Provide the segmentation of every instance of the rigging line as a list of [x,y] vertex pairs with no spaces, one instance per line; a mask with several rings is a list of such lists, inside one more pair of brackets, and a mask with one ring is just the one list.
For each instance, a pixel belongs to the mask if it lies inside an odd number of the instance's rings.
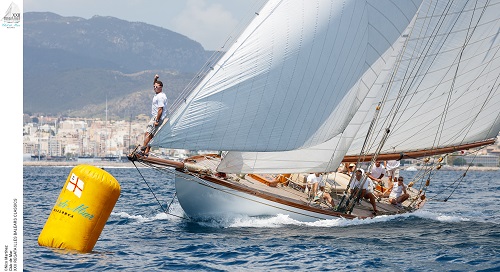
[[[392,69],[391,75],[389,79],[382,98],[382,104],[379,103],[379,104],[383,109],[387,101],[387,99],[394,82],[394,78],[395,78],[398,70],[402,62],[403,54],[406,50],[409,40],[408,36],[409,37],[413,31],[416,20],[416,18],[413,22],[410,33],[408,34],[406,40],[405,38],[404,44],[402,48],[398,54],[398,59],[396,60],[396,64]],[[375,140],[376,136],[374,135],[372,137],[373,139],[373,143],[369,146],[371,150],[371,146],[375,145]],[[388,125],[384,125],[387,123],[387,119],[380,125],[383,127],[388,127]],[[390,112],[392,112],[394,108],[395,107],[392,107],[389,113],[389,117],[390,116]]]
[[[435,37],[431,40],[430,38],[427,43],[429,46],[426,45],[427,49],[428,47],[427,51],[429,51],[431,47],[430,46],[429,44],[431,44],[434,42],[430,43],[429,42],[436,39],[437,35],[433,34],[431,36]],[[440,19],[441,18],[443,18],[440,25],[439,30],[444,22],[444,19],[446,15],[441,15]],[[413,83],[408,85],[408,88],[407,93],[409,90],[409,86],[412,86],[413,84]],[[424,61],[420,62],[420,67],[422,67],[423,62]],[[435,27],[434,32],[437,32],[438,28],[436,28]],[[416,77],[413,77],[412,82],[415,81]],[[464,10],[465,6],[462,8],[462,12]],[[437,53],[434,58],[434,61],[437,56]],[[456,24],[458,17],[457,18],[454,24]],[[448,32],[447,37],[451,34],[449,33]],[[419,68],[418,67],[417,72],[421,69]],[[444,44],[441,44],[441,49],[443,45]],[[411,96],[413,97],[415,94],[415,93]],[[469,40],[470,38],[472,36],[469,36]],[[477,23],[476,26],[473,28],[477,27]],[[468,31],[470,28],[469,26]],[[407,83],[403,84],[406,85]],[[449,102],[446,103],[449,104]],[[395,115],[392,116],[395,117]],[[484,13],[484,8],[483,11]],[[472,16],[471,19],[472,21]],[[420,82],[419,85],[421,84]],[[411,97],[410,100],[412,99]],[[421,58],[420,56],[419,58]],[[429,67],[428,69],[430,69]],[[407,82],[409,82],[408,80]],[[441,117],[443,117],[442,115]],[[416,75],[416,72],[415,73]],[[400,117],[401,119],[401,116]],[[392,125],[392,122],[391,123]]]
[[[410,69],[410,62],[417,50],[413,50],[412,55],[408,61],[409,61],[408,67],[406,68],[405,73],[403,77],[403,82],[398,93],[398,95],[394,104],[396,106],[393,106],[387,116],[392,116],[392,119],[386,119],[385,123],[389,124],[385,126],[391,126],[394,122],[396,115],[400,108],[403,102],[402,93],[405,88],[407,93],[412,85],[409,79],[412,78],[411,82],[415,81],[416,75],[422,66],[423,60],[431,48],[432,43],[430,38],[428,39],[424,48],[426,48],[426,53],[421,54],[417,59],[414,64],[413,68],[414,69]],[[439,27],[433,29],[430,37],[434,37],[436,39],[437,34],[441,28],[445,20],[445,16],[440,16],[439,20],[437,24]],[[426,28],[422,27],[419,34],[417,38],[421,36],[423,31]],[[449,1],[445,9],[450,10],[451,4]],[[412,37],[413,29],[412,27],[412,31],[409,35],[409,37]],[[415,69],[418,63],[420,63],[419,68]],[[437,5],[434,8],[433,12],[435,12]],[[414,25],[415,25],[418,18],[416,18]],[[409,42],[410,38],[408,38],[406,42]],[[404,52],[405,51],[401,52],[401,56],[402,56]],[[424,20],[428,19],[427,15]],[[410,75],[407,74],[411,70]],[[431,17],[435,16],[433,13]],[[429,10],[425,13],[428,14]],[[400,61],[400,63],[402,59],[401,57]],[[397,71],[393,72],[396,73]],[[422,24],[425,25],[425,23]]]
[[[383,103],[379,103],[379,106],[381,110],[385,104],[385,101],[387,101],[388,94],[391,87],[394,81],[395,76],[399,66],[401,64],[401,60],[406,47],[408,44],[408,38],[406,38],[404,42],[404,44],[398,54],[397,61],[396,59],[395,64],[391,69],[392,71],[389,78],[387,86],[385,88],[384,94],[381,100]],[[371,144],[364,144],[362,149],[366,149],[370,150],[375,143],[375,141],[376,135],[373,133],[368,140],[365,137],[365,142],[367,143],[371,142]],[[414,21],[411,23],[412,27],[411,28],[410,33],[412,33],[414,24],[415,24],[415,20],[411,20]],[[369,139],[374,139],[372,143],[372,140]]]
[[[451,85],[449,96],[447,101],[446,102],[446,109],[449,108],[450,103],[451,99],[451,89],[452,91],[455,84],[463,53],[465,49],[469,43],[476,29],[479,24],[482,17],[485,11],[485,8],[483,8],[481,14],[474,27],[471,27],[473,21],[474,15],[475,14],[472,15],[469,23],[469,27],[467,29],[467,33],[459,57],[457,61],[457,65],[455,73],[455,76],[453,77],[452,86]],[[443,127],[441,129],[440,135],[442,135],[443,131],[444,122],[440,121],[439,127]],[[444,120],[446,117],[448,111],[444,111],[446,112],[441,116],[441,120]],[[477,7],[477,0],[476,3],[473,9],[472,8],[473,12],[476,11]],[[472,28],[472,32],[470,35],[469,32]],[[437,137],[437,134],[434,142],[435,144]],[[462,12],[465,8],[465,5],[462,10]]]
[[[398,58],[391,74],[388,85],[386,86],[382,100],[377,107],[376,113],[371,123],[364,143],[360,153],[360,157],[364,152],[366,155],[366,151],[369,142],[373,141],[373,145],[375,145],[375,137],[373,129],[377,123],[380,117],[380,109],[384,106],[387,101],[388,96],[396,74],[399,66],[401,62],[405,49],[408,44],[409,39],[405,39],[404,45],[399,54]],[[388,135],[390,131],[390,125],[383,131],[385,131],[384,135],[379,143],[377,148],[375,154],[379,154],[381,150],[387,139]],[[376,159],[376,155],[372,159],[372,164]],[[372,145],[370,144],[370,150]],[[390,110],[394,109],[394,107]],[[359,165],[359,158],[358,163]],[[413,32],[413,26],[412,29]]]
[[[474,16],[473,14],[469,23],[469,27],[467,29],[467,33],[459,56],[457,61],[457,65],[451,86],[450,85],[450,90],[448,94],[447,100],[443,109],[443,113],[441,117],[434,141],[433,146],[436,146],[436,142],[438,142],[441,137],[444,130],[444,121],[446,118],[450,104],[453,88],[455,84],[462,57],[463,57],[463,53],[467,45],[470,41],[485,11],[484,7],[480,16],[475,25],[471,27]],[[483,104],[481,109],[483,109],[488,99],[486,99]],[[429,172],[428,179],[430,179],[432,168]],[[473,11],[476,11],[477,2],[476,0],[476,5],[474,6]],[[477,114],[474,120],[477,120],[480,110]],[[471,29],[472,28],[472,33],[468,34]],[[488,98],[490,95],[492,90],[490,90],[490,94],[488,94]],[[465,139],[465,134],[462,140]],[[469,132],[471,128],[469,125]],[[457,189],[455,188],[452,193]]]
[[[487,97],[485,99],[481,106],[480,110],[478,110],[478,111],[474,117],[470,122],[470,124],[468,130],[469,132],[472,128],[472,124],[479,118],[479,113],[485,108],[487,103],[493,95],[497,91],[500,86],[500,85],[497,85],[498,79],[499,81],[500,74],[498,74],[493,84],[492,85]],[[490,127],[488,131],[488,135],[490,133],[493,128],[493,127],[496,122],[493,122]],[[499,51],[500,49],[500,46],[495,53],[496,56]],[[483,71],[486,70],[486,65],[484,69],[483,70]],[[463,143],[463,138],[462,141]],[[496,91],[495,89],[496,87]]]
[[[428,172],[432,170],[431,169],[429,166],[424,166],[415,177],[413,177],[412,181],[415,181],[415,184],[418,180],[419,181],[418,190],[422,192],[424,191],[424,179]],[[417,187],[416,185],[415,188]]]
[[175,198],[176,194],[174,194],[174,198],[173,198],[169,205],[167,206],[167,210],[166,210],[156,196],[152,189],[149,185],[144,177],[135,163],[136,162],[131,162],[135,165],[134,166],[140,175],[147,186],[154,197],[158,203],[162,211],[166,214],[167,214],[184,219],[190,220],[187,218],[177,215],[173,214],[169,212],[170,206],[170,205],[173,201],[173,199]]
[[[391,75],[389,79],[388,83],[385,89],[381,102],[378,103],[377,110],[381,112],[385,105],[392,86],[398,69],[401,63],[402,57],[403,59],[403,54],[408,44],[409,39],[407,38],[405,41],[403,46],[398,54],[398,59],[396,60],[396,64],[392,69]],[[375,137],[376,139],[375,133],[372,133],[370,137],[372,140],[368,139],[364,140],[369,142],[374,141],[369,145],[368,149],[371,149],[372,146],[375,145]],[[377,123],[380,117],[380,112],[379,114],[377,114],[376,120],[372,120],[373,127]],[[410,32],[411,34],[413,31],[413,25]],[[384,126],[385,122],[381,125]],[[363,145],[363,148],[365,148],[365,145]],[[371,125],[370,128],[371,130]]]
[[[391,127],[395,121],[397,114],[395,113],[399,112],[403,104],[405,96],[407,96],[417,77],[418,72],[421,71],[422,66],[424,63],[425,58],[431,50],[435,40],[436,40],[440,30],[443,26],[446,19],[446,15],[451,8],[453,2],[448,2],[441,15],[440,15],[438,23],[436,24],[438,27],[433,28],[432,32],[429,36],[433,39],[428,39],[424,47],[425,48],[423,54],[419,55],[417,59],[414,64],[413,68],[408,76],[408,71],[410,71],[410,66],[409,64],[406,70],[403,79],[404,84],[401,85],[400,90],[396,99],[400,103],[395,103],[394,112],[390,113],[389,116],[393,116],[389,123]],[[414,54],[416,51],[415,49],[412,53],[412,58],[409,59],[409,63],[413,58]],[[434,62],[438,55],[436,54],[432,63]],[[420,34],[417,38],[421,35],[424,28],[422,28]],[[450,33],[447,33],[446,39],[449,37]],[[409,101],[414,97],[415,93],[411,97]],[[437,5],[436,5],[433,12],[435,12]],[[443,41],[440,48],[444,45]],[[433,17],[434,13],[430,16]],[[426,69],[429,70],[430,66]],[[401,115],[398,120],[402,117]],[[420,85],[422,81],[418,84]]]
[[172,104],[171,108],[171,112],[174,112],[186,99],[189,95],[208,73],[211,69],[210,70],[212,62],[216,63],[221,57],[224,52],[220,51],[214,51],[204,64],[190,81],[184,88],[176,99]]
[[[332,154],[329,161],[326,165],[325,168],[325,172],[331,172],[329,171],[328,171],[333,163],[333,162],[335,158],[335,153],[337,150],[340,144],[342,138],[342,134],[343,136],[344,132],[342,132],[339,140],[338,140],[336,145],[334,149],[333,150]],[[325,182],[325,184],[327,179],[328,181],[328,175],[326,175]],[[323,180],[323,176],[322,174],[322,178]]]
[[238,37],[242,34],[246,27],[242,24],[248,25],[248,23],[255,14],[259,14],[256,12],[249,12],[254,9],[261,10],[263,5],[257,6],[258,2],[254,2],[253,6],[249,8],[246,12],[247,16],[241,20],[239,24],[235,26],[231,32],[233,35],[229,34],[228,38],[226,40],[219,50],[214,51],[205,63],[186,86],[172,105],[172,112],[178,108],[187,97],[194,89],[212,69],[211,63],[217,63],[220,59],[226,52],[223,50],[229,42],[236,42],[237,38],[232,37]]
[[[410,64],[408,67],[403,78],[404,85],[403,83],[400,89],[404,89],[408,86],[407,91],[414,83],[408,83],[411,81],[409,79],[412,78],[411,82],[415,80],[417,74],[421,69],[423,61],[428,54],[432,47],[432,45],[436,39],[445,21],[446,16],[451,8],[452,2],[448,2],[442,13],[439,18],[438,22],[434,28],[432,29],[432,33],[428,36],[433,38],[428,38],[422,50],[423,54],[419,55],[412,68],[410,69]],[[431,19],[433,18],[437,8],[437,1],[433,10],[431,16],[425,16],[423,25],[430,24]],[[425,33],[423,33],[425,27],[422,27],[419,34],[416,38],[415,47],[417,46],[417,41],[419,37],[425,37]],[[414,50],[411,57],[408,60],[409,63],[414,57],[417,50]],[[409,69],[412,71],[407,77]],[[448,38],[449,34],[448,32],[446,39]],[[426,14],[430,13],[428,10]],[[430,21],[425,23],[428,19]],[[441,46],[445,43],[441,43]],[[416,68],[418,64],[418,70]],[[408,79],[408,80],[404,81],[404,79]]]
[[364,141],[361,149],[359,155],[357,162],[357,165],[359,165],[362,156],[364,158],[366,155],[368,142],[370,138],[373,133],[373,128],[375,127],[376,121],[377,120],[380,113],[380,106],[381,104],[380,101],[376,108],[376,110],[373,117],[368,129],[367,134]]
[[477,149],[474,153],[475,154],[471,162],[465,170],[463,174],[456,180],[451,184],[445,188],[444,188],[440,191],[435,193],[433,198],[432,196],[430,199],[434,199],[437,196],[441,194],[449,188],[452,188],[453,185],[458,182],[451,192],[448,196],[444,198],[444,202],[445,202],[453,195],[457,188],[461,185],[462,181],[464,181],[466,175],[473,163],[479,154],[479,151],[486,148],[487,147],[485,146],[482,147]]
[[[480,109],[479,109],[475,115],[469,123],[470,123],[469,127],[462,140],[462,143],[465,138],[465,137],[472,128],[472,126],[479,117],[479,115],[486,106],[490,99],[493,95],[494,92],[496,92],[495,87],[500,76],[500,73],[495,80],[495,81],[490,90],[486,98],[482,104]],[[498,123],[493,121],[488,131],[488,135],[489,135],[495,123]],[[496,87],[498,91],[498,89],[500,86],[500,85]],[[500,116],[499,114],[496,119],[498,119]]]
[[[366,157],[367,152],[366,151],[366,146],[370,140],[371,138],[375,143],[374,133],[374,129],[380,117],[380,110],[382,106],[385,101],[381,101],[377,106],[375,110],[375,112],[369,127],[368,132],[365,139],[365,143],[363,143],[363,146],[361,150],[359,158],[357,162],[356,162],[358,166],[361,161],[361,156]],[[385,128],[385,133],[382,141],[388,140],[387,139],[386,135],[390,132],[389,128],[387,128],[386,130]],[[375,154],[374,158],[375,158],[382,148],[379,143],[378,147],[374,153]],[[369,148],[371,148],[371,144]],[[373,162],[373,157],[372,160]],[[371,169],[366,169],[369,170]]]
[[[465,177],[470,167],[471,166],[468,166],[464,173],[457,179],[451,184],[445,188],[444,188],[439,192],[435,193],[434,197],[429,197],[429,200],[434,200],[439,201],[441,200],[437,199],[437,196],[448,190],[446,189],[452,188],[450,194],[441,201],[445,202],[453,195],[456,190],[461,184]],[[456,184],[456,186],[452,187],[452,186]]]
[[454,76],[449,90],[447,100],[443,109],[443,113],[440,120],[439,126],[436,132],[436,135],[434,140],[433,147],[439,145],[439,140],[441,139],[444,129],[444,124],[448,113],[452,95],[457,78],[458,73],[465,49],[469,43],[481,19],[484,14],[485,9],[484,8],[480,16],[477,21],[476,25],[471,29],[474,17],[474,13],[476,10],[477,4],[477,0],[473,9],[473,13],[470,18],[469,27],[467,28],[467,32],[465,36],[464,44],[463,44],[458,58]]
[[[349,210],[350,213],[354,207],[354,205],[350,205],[350,201],[355,197],[355,201],[357,201],[361,195],[362,190],[358,190],[356,197],[349,193],[349,189],[352,182],[355,178],[355,171],[352,175],[340,200],[336,210],[341,211]],[[366,153],[365,149],[369,138],[373,133],[373,128],[380,113],[380,102],[377,107],[371,122],[366,136],[357,161],[355,165],[359,166],[361,161],[361,156],[365,157]],[[364,183],[366,180],[366,174],[361,178],[363,179],[360,183],[360,189]],[[346,198],[347,195],[347,200]],[[345,200],[345,205],[344,203]]]
[[[373,133],[367,133],[367,139],[365,139],[366,145],[364,143],[363,148],[364,150],[368,149],[369,150],[376,144],[375,142],[377,137],[381,132],[380,130],[377,134],[373,129],[376,125],[380,119],[380,114],[382,110],[387,102],[388,97],[391,88],[394,82],[395,77],[398,69],[400,65],[403,54],[408,43],[408,39],[406,38],[403,46],[398,54],[398,59],[394,62],[397,64],[393,66],[389,81],[383,93],[381,100],[378,104],[376,108],[378,113],[376,115],[372,120],[372,124],[370,126],[369,131],[372,129]],[[384,127],[385,122],[380,126]],[[413,32],[413,27],[412,30]]]
[[[380,142],[377,149],[375,150],[374,155],[371,160],[363,177],[358,188],[357,193],[355,200],[356,201],[358,201],[360,197],[361,199],[362,197],[362,191],[364,186],[366,182],[373,182],[372,180],[368,178],[368,174],[370,173],[373,166],[377,158],[377,156],[380,152],[385,143],[386,142],[389,135],[390,129],[386,129],[386,132]],[[352,205],[349,210],[350,213],[354,207],[354,205]],[[349,183],[350,184],[353,179],[351,179]]]
[[[479,114],[486,106],[487,102],[488,102],[490,97],[496,92],[495,87],[496,87],[498,91],[498,86],[496,86],[497,83],[499,78],[500,74],[495,78],[495,82],[492,85],[487,97],[486,98],[483,103],[482,102],[481,108],[471,121],[469,121],[470,125],[469,124],[468,130],[470,130],[472,125],[477,118],[479,118]],[[481,73],[485,71],[487,67],[490,67],[487,65],[486,64],[481,72]],[[499,51],[500,47],[498,47],[497,52],[496,50],[495,54],[496,56]],[[474,82],[479,79],[480,78],[478,78],[474,80]],[[491,131],[492,127],[491,126],[489,131]],[[489,61],[490,62],[493,60]]]
[[[173,174],[175,179],[175,172],[170,169],[166,167],[161,168],[163,167],[155,166],[154,164],[150,163],[143,163],[145,162],[141,163],[146,166],[161,172],[162,171],[169,172]],[[181,216],[168,212],[165,213],[173,216],[176,217],[190,221],[192,219],[188,217],[185,217]],[[171,200],[167,207],[167,210],[170,211],[170,208],[174,201],[177,196],[177,192],[175,192],[174,195]]]
[[[375,126],[377,120],[380,113],[380,109],[381,103],[379,102],[374,113],[372,120],[368,129],[368,131],[359,154],[358,161],[357,159],[356,165],[359,165],[361,161],[361,157],[363,157],[363,159],[366,155],[366,151],[369,139],[373,134],[373,129]],[[349,187],[348,185],[347,190]]]
[[[393,124],[396,116],[396,112],[399,112],[403,102],[405,96],[409,93],[410,87],[414,85],[413,82],[415,82],[418,73],[421,69],[425,59],[432,47],[438,35],[440,30],[444,24],[446,17],[446,15],[449,11],[451,7],[451,2],[448,2],[441,15],[440,15],[438,23],[436,24],[438,27],[433,28],[432,32],[429,36],[433,39],[428,39],[424,47],[426,51],[418,57],[414,64],[413,69],[410,69],[410,65],[408,65],[403,78],[403,83],[400,89],[397,99],[402,97],[397,107],[395,107],[396,110],[391,114],[388,115],[393,117],[390,122],[391,126]],[[414,54],[417,50],[413,50],[412,57],[409,58],[409,63],[413,58]],[[430,17],[434,17],[434,13],[436,9],[437,5],[434,8],[433,13]],[[421,36],[424,28],[421,28],[420,34],[417,38]],[[406,89],[406,95],[401,95],[405,89]],[[450,33],[447,33],[446,39],[449,37]],[[436,54],[433,61],[437,58],[437,54]],[[408,75],[409,70],[413,71]],[[444,43],[441,43],[441,49],[442,47]],[[424,19],[427,20],[428,16]],[[429,70],[430,66],[426,69]],[[418,84],[420,85],[422,81]],[[414,93],[412,97],[416,94]]]
[[470,168],[472,163],[477,158],[479,150],[483,149],[484,147],[479,149],[474,153],[476,153],[472,160],[471,164],[469,164],[467,168],[464,172],[462,176],[458,179],[458,183],[457,186],[455,186],[451,192],[448,197],[445,198],[445,201],[447,201],[453,194],[459,186],[460,186],[466,175],[466,174]]
[[[487,96],[481,106],[481,108],[474,117],[470,122],[469,120],[469,125],[466,127],[464,127],[464,131],[466,128],[469,132],[472,127],[473,123],[479,118],[479,114],[486,106],[487,102],[489,102],[489,100],[498,89],[497,82],[500,76],[500,73],[495,79],[494,83],[493,83],[489,92]],[[498,52],[499,52],[500,46],[495,53],[496,56]],[[486,65],[481,72],[482,73],[488,66]],[[474,80],[474,82],[480,79],[478,78]],[[492,128],[491,126],[488,132],[490,132]],[[497,123],[495,121],[492,125],[492,127],[494,123]],[[462,143],[463,141],[465,139],[462,139]],[[464,134],[467,135],[467,133]]]
[[136,165],[134,161],[133,163],[136,169],[151,192],[156,200],[163,211],[164,213],[168,213],[164,208],[163,206],[158,199],[151,188],[142,174]]
[[[409,38],[413,32],[416,21],[416,19],[412,22],[412,26],[409,33],[408,33],[403,46],[398,54],[398,58],[396,61],[396,65],[393,66],[390,78],[386,87],[382,98],[377,107],[380,111],[385,105],[387,101],[390,90],[394,82],[394,78],[395,78],[399,67],[402,61],[404,51],[405,52],[409,42]],[[369,149],[375,144],[376,135],[373,132],[369,138],[367,133],[367,138],[365,138],[365,142],[360,153],[364,150]],[[374,127],[380,117],[377,114],[377,120],[372,120],[369,131],[372,130],[372,124]],[[368,143],[372,141],[370,138],[373,139],[373,143],[367,147]],[[387,126],[383,125],[388,121],[386,120],[381,126]],[[391,110],[390,112],[392,112],[392,108]]]

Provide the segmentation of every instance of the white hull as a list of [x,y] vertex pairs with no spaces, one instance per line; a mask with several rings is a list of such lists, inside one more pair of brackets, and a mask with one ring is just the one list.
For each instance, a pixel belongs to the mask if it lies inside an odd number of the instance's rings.
[[[286,176],[247,175],[225,174],[218,173],[215,168],[220,161],[220,157],[209,154],[191,157],[183,162],[179,162],[150,157],[139,159],[141,161],[164,166],[175,167],[175,183],[177,198],[187,216],[196,220],[210,220],[223,221],[245,216],[252,217],[286,215],[295,220],[303,222],[311,222],[324,219],[331,219],[344,218],[348,219],[361,218],[370,218],[375,216],[372,205],[364,200],[353,206],[353,199],[348,206],[347,199],[343,202],[343,194],[349,181],[349,176],[339,173],[331,173],[325,177],[325,191],[329,191],[336,205],[340,205],[343,208],[334,207],[324,200],[312,201],[310,196],[304,190],[304,184],[305,176],[301,174],[290,175],[282,180]],[[418,200],[418,190],[408,188],[411,198],[403,203],[403,207],[397,207],[388,203],[387,198],[379,200],[376,205],[378,215],[386,215],[410,212],[422,207],[425,201]],[[138,158],[131,156],[132,161]],[[344,212],[350,208],[352,212]]]
[[201,179],[197,177],[187,174],[178,172],[175,178],[175,184],[179,203],[187,215],[193,218],[200,219],[217,219],[232,218],[240,216],[275,216],[279,214],[287,215],[293,219],[304,222],[311,222],[323,219],[333,219],[341,217],[308,211],[261,198]]

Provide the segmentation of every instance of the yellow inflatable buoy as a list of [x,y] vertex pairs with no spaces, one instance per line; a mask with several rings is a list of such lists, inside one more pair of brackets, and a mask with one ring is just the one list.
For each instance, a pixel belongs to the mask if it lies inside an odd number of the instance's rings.
[[120,185],[114,177],[102,169],[89,165],[79,165],[72,169],[60,194],[38,239],[38,245],[63,249],[68,249],[86,253],[92,251],[108,219],[110,214],[120,195]]

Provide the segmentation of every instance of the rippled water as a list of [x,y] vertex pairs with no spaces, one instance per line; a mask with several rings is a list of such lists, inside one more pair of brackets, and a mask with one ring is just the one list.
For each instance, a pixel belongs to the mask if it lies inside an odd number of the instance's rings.
[[[182,208],[176,203],[172,203],[171,216],[162,212],[157,200],[163,204],[170,203],[174,196],[174,186],[172,176],[158,177],[154,170],[129,168],[106,168],[121,184],[121,195],[92,252],[87,254],[69,252],[38,246],[37,240],[72,167],[24,167],[24,226],[23,259],[25,271],[107,271],[111,270],[136,271],[174,270],[229,271],[275,271],[300,270],[323,271],[327,270],[384,271],[500,271],[500,202],[500,172],[469,172],[465,180],[447,202],[430,200],[422,210],[410,215],[385,216],[364,220],[327,220],[310,223],[300,223],[283,216],[268,218],[239,218],[226,222],[191,222],[182,218]],[[453,184],[460,172],[444,171],[434,175],[435,191],[443,191],[448,196],[452,190],[447,186]],[[412,177],[414,172],[401,172],[407,177]],[[473,197],[458,199],[471,193]]]

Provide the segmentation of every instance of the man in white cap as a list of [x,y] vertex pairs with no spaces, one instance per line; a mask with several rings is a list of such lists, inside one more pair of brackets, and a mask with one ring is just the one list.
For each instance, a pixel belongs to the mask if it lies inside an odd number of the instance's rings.
[[356,165],[357,164],[351,163],[350,163],[347,169],[347,173],[345,173],[349,176],[352,176],[354,172]]

